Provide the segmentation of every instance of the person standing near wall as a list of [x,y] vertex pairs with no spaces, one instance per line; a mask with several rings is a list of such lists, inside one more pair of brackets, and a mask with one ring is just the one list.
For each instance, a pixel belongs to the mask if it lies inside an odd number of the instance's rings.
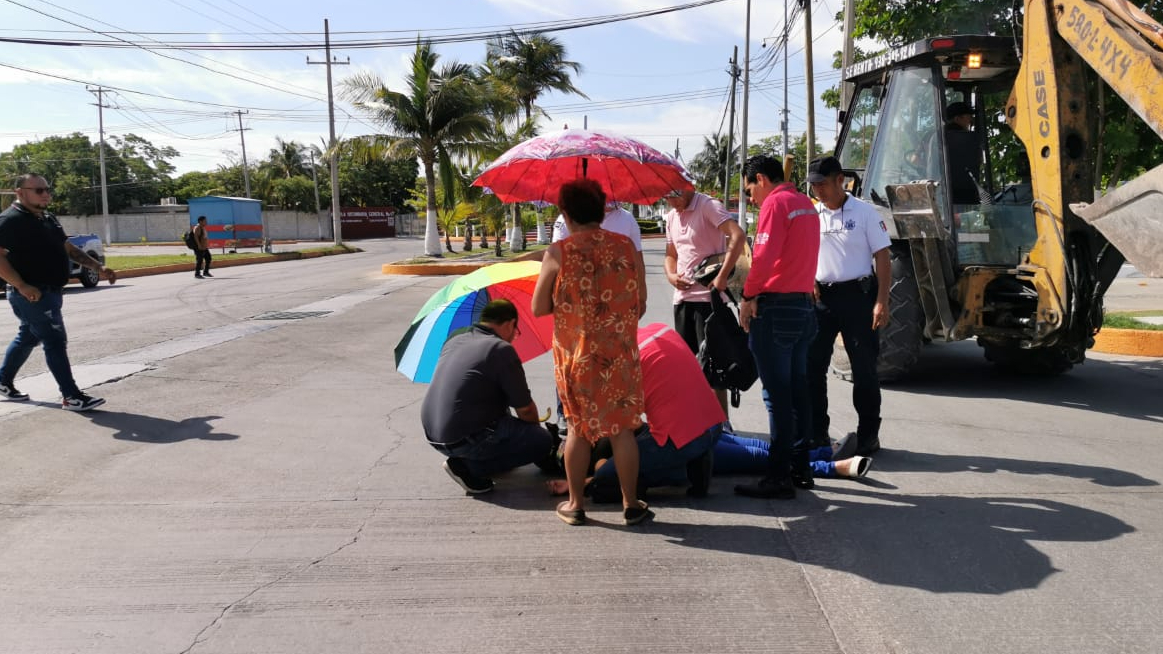
[[195,278],[211,277],[210,268],[212,257],[210,250],[208,235],[206,228],[207,219],[204,215],[198,217],[193,233],[196,247],[195,251],[196,259]]

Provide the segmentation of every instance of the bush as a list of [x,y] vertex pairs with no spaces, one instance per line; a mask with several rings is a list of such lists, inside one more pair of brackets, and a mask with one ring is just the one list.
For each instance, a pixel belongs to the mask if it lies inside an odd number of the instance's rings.
[[638,225],[642,234],[660,234],[662,231],[657,221],[649,220],[638,220]]

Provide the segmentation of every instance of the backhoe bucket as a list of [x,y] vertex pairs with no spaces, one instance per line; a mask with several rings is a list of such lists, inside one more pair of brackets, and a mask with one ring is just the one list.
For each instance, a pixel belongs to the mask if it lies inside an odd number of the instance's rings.
[[1122,253],[1124,257],[1142,273],[1152,277],[1163,277],[1163,166],[1158,166],[1090,204],[1080,203],[1069,206],[1074,213],[1095,228]]

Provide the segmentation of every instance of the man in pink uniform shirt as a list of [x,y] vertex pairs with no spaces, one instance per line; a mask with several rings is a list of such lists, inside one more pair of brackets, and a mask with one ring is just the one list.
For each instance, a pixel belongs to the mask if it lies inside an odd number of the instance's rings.
[[793,499],[796,487],[809,489],[814,486],[809,459],[812,431],[806,357],[817,330],[813,296],[820,241],[819,219],[811,200],[785,181],[780,163],[770,156],[760,155],[749,158],[744,169],[744,185],[753,203],[760,205],[751,269],[745,282],[739,322],[749,334],[749,340],[763,387],[762,395],[768,410],[771,439],[767,473],[758,483],[735,486],[736,493],[750,497]]

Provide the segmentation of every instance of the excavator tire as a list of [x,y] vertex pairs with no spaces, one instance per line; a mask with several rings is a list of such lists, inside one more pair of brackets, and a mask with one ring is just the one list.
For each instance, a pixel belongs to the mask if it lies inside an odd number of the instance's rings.
[[[905,378],[918,360],[924,342],[923,333],[924,315],[908,243],[894,243],[890,250],[891,258],[892,282],[890,289],[890,320],[888,325],[880,330],[880,354],[878,364],[878,377],[881,382],[892,382]],[[831,374],[847,381],[852,381],[850,363],[841,341],[837,339],[830,366]]]
[[1033,349],[1022,349],[1013,345],[989,343],[981,343],[986,359],[994,363],[1001,369],[1014,374],[1045,377],[1059,375],[1072,369],[1073,365],[1068,356],[1062,349],[1055,347],[1048,347]]

